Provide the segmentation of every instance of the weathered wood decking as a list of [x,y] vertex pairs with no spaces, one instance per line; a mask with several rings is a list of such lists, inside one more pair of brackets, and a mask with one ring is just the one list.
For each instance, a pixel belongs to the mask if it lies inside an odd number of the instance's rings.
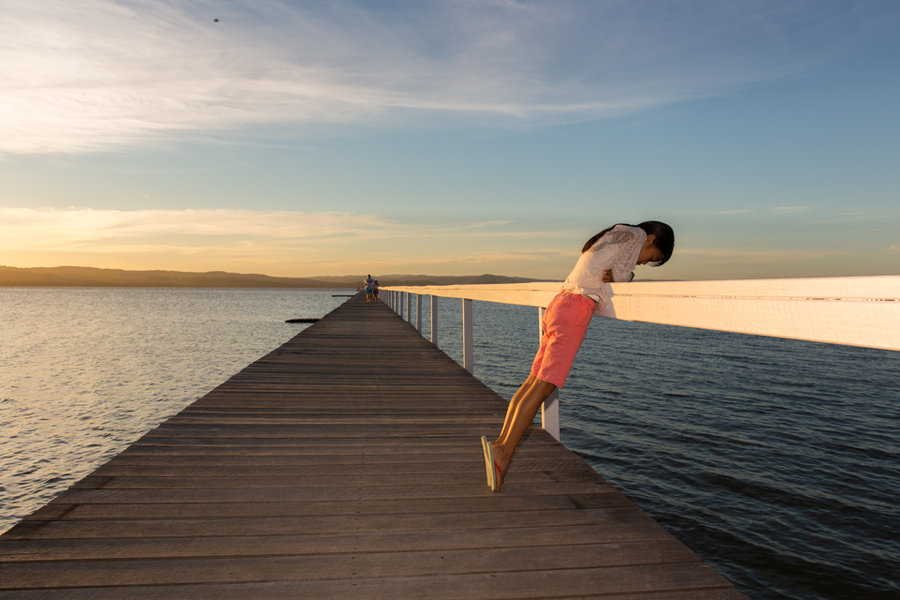
[[479,435],[497,433],[505,411],[505,402],[432,345],[386,307],[354,298],[283,346],[254,363],[138,441],[0,538],[0,598],[215,598],[545,598],[592,597],[657,600],[742,598],[731,585],[604,481],[578,457],[536,428],[523,443],[501,494],[492,494],[486,486]]

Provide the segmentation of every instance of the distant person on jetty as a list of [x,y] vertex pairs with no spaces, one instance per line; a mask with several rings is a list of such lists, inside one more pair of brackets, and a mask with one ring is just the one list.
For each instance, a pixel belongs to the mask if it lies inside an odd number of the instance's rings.
[[647,221],[636,226],[619,224],[601,231],[586,242],[575,266],[564,282],[563,289],[547,306],[542,323],[543,334],[528,377],[511,399],[499,437],[492,443],[485,436],[481,438],[488,484],[494,492],[500,490],[518,444],[534,418],[539,407],[555,389],[563,386],[594,314],[600,314],[612,295],[608,282],[632,281],[634,265],[651,263],[658,267],[670,259],[674,246],[674,231],[667,224],[656,221]]
[[365,286],[366,300],[368,302],[374,302],[374,298],[373,291],[374,280],[370,274],[368,274],[364,282]]
[[379,285],[378,280],[375,280],[373,286],[373,292],[372,290],[373,297],[373,301],[377,303],[379,291]]

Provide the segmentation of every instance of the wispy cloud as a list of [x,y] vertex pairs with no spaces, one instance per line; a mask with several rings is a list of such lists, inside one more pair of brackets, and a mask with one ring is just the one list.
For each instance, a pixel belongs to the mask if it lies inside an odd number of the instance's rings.
[[471,223],[467,227],[471,228],[500,227],[514,223],[510,220],[493,220],[491,221],[483,221]]
[[809,206],[781,206],[773,208],[774,212],[782,214],[795,214],[807,212],[812,208]]
[[500,222],[505,231],[497,232],[485,223],[474,229],[470,223],[402,223],[371,214],[220,209],[210,210],[103,210],[75,207],[63,209],[0,208],[0,256],[20,258],[11,266],[50,266],[58,264],[187,270],[236,270],[295,275],[327,274],[330,267],[371,262],[387,265],[443,265],[445,272],[457,272],[466,265],[496,262],[516,263],[517,272],[558,259],[570,262],[575,251],[535,250],[522,253],[500,250],[540,239],[551,242],[555,238],[570,239],[571,232],[535,231]]
[[501,124],[505,122],[548,123],[607,117],[690,98],[714,95],[738,86],[794,74],[820,59],[809,40],[858,35],[862,26],[850,8],[812,11],[802,3],[765,2],[750,5],[696,2],[690,11],[660,5],[651,12],[631,2],[588,3],[572,1],[537,3],[503,0],[405,3],[331,2],[205,2],[84,0],[4,0],[0,28],[0,153],[82,152],[200,133],[215,134],[274,124],[311,125],[355,123],[437,113]]
[[755,213],[757,209],[733,209],[729,210],[724,210],[712,211],[708,214],[717,215],[729,216],[734,215],[743,215]]
[[353,235],[363,235],[376,230],[384,235],[397,226],[377,216],[345,213],[305,213],[282,211],[263,212],[227,209],[142,210],[132,211],[79,208],[60,209],[0,208],[0,238],[4,247],[19,249],[90,249],[106,252],[119,248],[146,248],[147,240],[177,237],[183,240],[185,246],[197,245],[197,240],[206,240],[205,244],[247,240],[314,240]]
[[789,249],[755,250],[728,248],[684,248],[677,251],[679,257],[686,257],[691,259],[710,260],[717,262],[729,262],[733,264],[752,264],[757,265],[787,263],[801,261],[816,260],[846,254],[846,251],[836,250],[826,250],[814,248],[810,249]]
[[[86,208],[0,208],[0,256],[7,265],[20,267],[70,265],[139,269],[166,269],[188,271],[221,270],[291,276],[309,276],[360,272],[452,274],[497,273],[555,279],[563,279],[578,257],[580,232],[536,228],[513,222],[448,224],[434,220],[411,222],[384,218],[376,214],[222,209],[144,210],[105,210]],[[892,257],[900,248],[896,243],[882,250],[833,247],[773,248],[758,250],[725,244],[714,248],[679,246],[672,264],[659,273],[648,269],[641,277],[710,278],[753,276],[824,276],[851,273],[854,265],[869,264],[873,273],[896,273]]]

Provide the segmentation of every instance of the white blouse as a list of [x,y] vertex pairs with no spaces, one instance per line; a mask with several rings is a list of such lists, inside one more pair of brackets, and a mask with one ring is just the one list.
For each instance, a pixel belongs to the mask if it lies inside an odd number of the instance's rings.
[[623,225],[618,225],[605,234],[587,251],[581,254],[575,266],[564,282],[564,290],[589,297],[598,302],[595,312],[601,314],[604,306],[612,296],[612,290],[608,283],[602,282],[603,270],[612,270],[613,280],[617,282],[630,281],[634,276],[633,271],[647,236],[646,232],[640,228]]

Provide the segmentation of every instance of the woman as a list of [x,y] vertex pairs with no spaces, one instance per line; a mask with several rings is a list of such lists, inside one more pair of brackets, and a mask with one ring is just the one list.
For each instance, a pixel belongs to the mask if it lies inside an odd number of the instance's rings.
[[651,263],[657,267],[668,261],[674,249],[674,231],[667,224],[656,221],[647,221],[636,226],[619,224],[601,231],[586,242],[578,261],[564,283],[563,289],[550,303],[544,313],[542,338],[529,375],[510,401],[505,420],[499,436],[494,442],[489,442],[485,436],[481,437],[488,484],[493,491],[499,491],[517,446],[540,406],[556,388],[563,386],[594,313],[600,313],[612,295],[608,282],[632,280],[634,265]]

